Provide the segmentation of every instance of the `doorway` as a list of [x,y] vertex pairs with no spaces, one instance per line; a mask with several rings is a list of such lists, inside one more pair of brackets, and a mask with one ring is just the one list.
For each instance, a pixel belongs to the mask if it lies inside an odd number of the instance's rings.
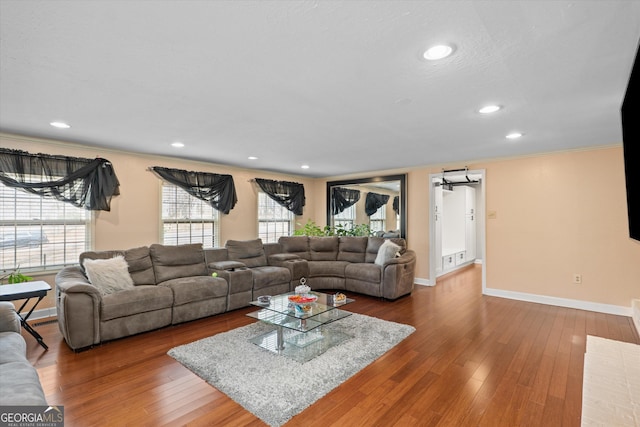
[[434,287],[438,277],[475,263],[482,265],[482,290],[486,288],[486,236],[485,207],[486,175],[485,170],[469,170],[465,168],[429,175],[429,208],[430,222],[429,251],[430,265],[429,284]]

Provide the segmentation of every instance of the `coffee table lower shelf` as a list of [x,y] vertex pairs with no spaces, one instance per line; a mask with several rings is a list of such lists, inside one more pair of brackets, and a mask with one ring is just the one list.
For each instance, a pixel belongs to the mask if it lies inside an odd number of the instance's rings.
[[278,334],[282,326],[276,326],[275,330],[269,332],[253,338],[248,341],[276,354],[287,357],[300,363],[304,363],[312,359],[325,352],[329,349],[342,343],[352,338],[350,335],[337,331],[331,331],[324,328],[320,327],[308,332],[302,332],[286,329],[280,331],[282,335],[282,342],[279,346]]

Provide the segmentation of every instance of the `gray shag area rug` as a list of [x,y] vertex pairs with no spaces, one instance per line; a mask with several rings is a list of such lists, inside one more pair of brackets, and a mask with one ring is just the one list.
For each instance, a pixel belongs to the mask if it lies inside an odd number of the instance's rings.
[[303,364],[268,351],[250,343],[249,339],[274,329],[274,327],[260,322],[242,327],[188,344],[171,349],[168,354],[207,382],[227,395],[270,426],[280,426],[375,360],[415,331],[414,327],[354,313],[348,317],[324,326],[354,337]]

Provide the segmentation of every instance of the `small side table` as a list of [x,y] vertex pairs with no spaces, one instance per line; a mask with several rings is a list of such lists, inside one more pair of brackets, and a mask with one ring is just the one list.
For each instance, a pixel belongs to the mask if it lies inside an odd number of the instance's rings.
[[[26,299],[22,305],[17,311],[19,317],[22,325],[37,341],[47,351],[48,347],[44,342],[43,337],[26,322],[38,304],[47,294],[51,289],[50,285],[43,281],[33,281],[23,283],[4,285],[0,285],[0,301],[12,301]],[[31,298],[39,298],[24,317],[20,314]]]

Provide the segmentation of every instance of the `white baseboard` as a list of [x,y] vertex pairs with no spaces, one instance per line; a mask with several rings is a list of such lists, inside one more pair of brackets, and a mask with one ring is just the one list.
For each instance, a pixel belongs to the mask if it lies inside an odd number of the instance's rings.
[[430,279],[419,278],[415,278],[414,281],[414,283],[418,285],[429,286],[433,286],[436,285],[429,280]]
[[484,295],[500,297],[510,299],[550,305],[583,310],[630,317],[632,316],[632,308],[628,307],[605,304],[579,300],[568,299],[541,295],[510,291],[498,289],[486,288],[483,293]]
[[[52,317],[57,317],[57,311],[56,307],[51,307],[49,308],[45,308],[33,311],[33,312],[27,321],[30,323],[35,320],[47,318]],[[26,316],[27,312],[22,312],[21,315],[22,317]]]

